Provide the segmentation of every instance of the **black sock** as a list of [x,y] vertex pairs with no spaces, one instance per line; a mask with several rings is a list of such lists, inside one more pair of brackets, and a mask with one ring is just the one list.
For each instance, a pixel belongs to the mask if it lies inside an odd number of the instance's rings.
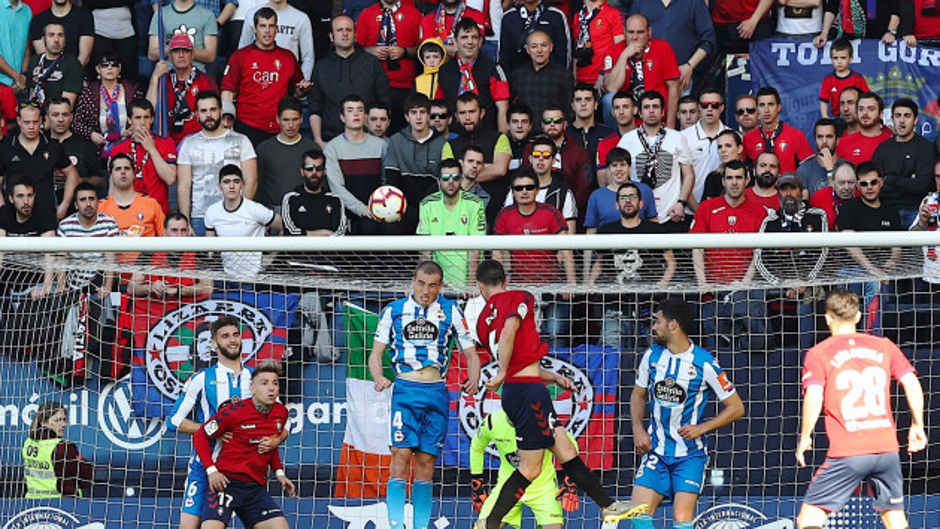
[[499,529],[503,518],[504,518],[520,499],[531,482],[523,476],[518,469],[507,479],[501,490],[496,502],[487,518],[487,529]]
[[605,508],[613,503],[613,499],[608,495],[600,481],[599,477],[590,471],[585,465],[579,455],[571,460],[562,464],[562,468],[571,479],[595,501],[601,508]]

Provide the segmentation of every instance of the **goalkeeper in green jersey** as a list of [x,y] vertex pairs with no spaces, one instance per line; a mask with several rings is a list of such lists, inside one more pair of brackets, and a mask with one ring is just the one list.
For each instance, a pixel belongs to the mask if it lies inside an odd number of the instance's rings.
[[[470,447],[471,491],[474,510],[483,518],[487,517],[495,504],[502,486],[515,470],[518,463],[516,432],[504,411],[499,410],[488,415],[484,420],[473,439]],[[561,529],[563,525],[563,510],[572,511],[578,508],[577,486],[566,477],[563,487],[559,490],[553,456],[550,451],[545,451],[541,473],[526,489],[523,496],[502,520],[502,525],[521,527],[523,505],[528,506],[535,516],[537,524],[543,529]],[[488,497],[484,489],[483,472],[485,451],[490,442],[494,443],[500,455],[500,464],[497,484]],[[577,448],[577,443],[572,435],[568,433],[569,438]]]

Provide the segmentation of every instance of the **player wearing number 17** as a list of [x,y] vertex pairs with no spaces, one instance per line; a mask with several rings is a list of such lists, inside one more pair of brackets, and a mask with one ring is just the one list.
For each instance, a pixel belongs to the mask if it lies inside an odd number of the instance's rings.
[[891,378],[898,380],[903,388],[910,408],[911,425],[908,437],[908,452],[912,453],[925,449],[927,440],[923,420],[924,392],[913,367],[900,349],[889,340],[857,332],[856,327],[861,317],[857,295],[846,289],[836,289],[827,294],[825,318],[832,335],[808,351],[804,363],[802,381],[804,390],[801,431],[796,453],[798,465],[805,466],[805,452],[812,448],[812,434],[820,414],[824,409],[829,448],[826,460],[816,473],[807,491],[797,522],[799,529],[820,529],[827,521],[828,513],[840,511],[862,481],[868,481],[874,489],[874,508],[881,512],[882,521],[887,529],[908,529],[908,524],[904,510],[903,482],[896,429],[891,408]]
[[390,440],[392,459],[387,491],[388,518],[391,529],[404,529],[405,489],[411,463],[414,458],[414,481],[412,491],[414,529],[426,529],[430,521],[432,502],[432,478],[436,460],[442,449],[448,423],[450,398],[444,380],[453,338],[467,360],[467,378],[461,389],[471,395],[477,393],[480,368],[479,359],[464,316],[455,301],[440,295],[443,282],[443,270],[435,261],[424,261],[417,266],[413,278],[413,294],[390,304],[382,311],[369,358],[369,367],[376,391],[381,391],[393,385],[382,373],[382,360],[388,345],[391,350],[391,362],[396,374],[392,397]]

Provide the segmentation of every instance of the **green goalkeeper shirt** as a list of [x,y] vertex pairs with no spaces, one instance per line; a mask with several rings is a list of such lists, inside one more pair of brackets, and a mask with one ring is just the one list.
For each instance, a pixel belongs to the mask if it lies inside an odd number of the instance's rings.
[[[485,209],[483,200],[475,194],[460,190],[457,202],[451,210],[445,205],[443,193],[439,191],[428,196],[421,201],[419,211],[418,235],[486,235]],[[452,286],[465,286],[468,282],[468,251],[437,251],[433,253],[434,260],[443,268],[445,281]]]

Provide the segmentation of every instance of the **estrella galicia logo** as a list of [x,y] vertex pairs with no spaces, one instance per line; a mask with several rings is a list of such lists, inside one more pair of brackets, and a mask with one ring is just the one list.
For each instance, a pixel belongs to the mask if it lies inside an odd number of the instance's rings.
[[131,404],[131,393],[128,376],[121,380],[107,385],[103,388],[98,400],[98,424],[101,430],[112,443],[122,448],[130,450],[142,450],[152,445],[161,439],[166,430],[166,425],[161,418],[143,418],[134,416]]
[[[550,356],[544,356],[540,362],[540,367],[547,371],[553,372],[570,379],[576,390],[571,392],[565,390],[559,391],[556,385],[549,386],[549,392],[553,391],[552,395],[554,407],[560,422],[576,439],[585,431],[592,415],[594,400],[594,389],[590,379],[584,370],[569,362]],[[486,415],[501,408],[499,401],[493,397],[493,393],[485,391],[485,383],[496,376],[498,372],[498,362],[493,361],[482,367],[479,385],[480,391],[473,396],[462,393],[459,402],[459,416],[461,428],[468,437],[473,438]],[[500,457],[493,444],[486,448],[493,457]]]
[[749,506],[735,503],[729,503],[712,507],[701,513],[694,521],[694,529],[793,529],[794,525],[791,520],[783,519],[771,520],[761,512]]
[[2,529],[104,529],[104,524],[96,522],[82,525],[76,517],[62,510],[51,507],[40,506],[28,509],[17,514],[10,519],[3,525]]

